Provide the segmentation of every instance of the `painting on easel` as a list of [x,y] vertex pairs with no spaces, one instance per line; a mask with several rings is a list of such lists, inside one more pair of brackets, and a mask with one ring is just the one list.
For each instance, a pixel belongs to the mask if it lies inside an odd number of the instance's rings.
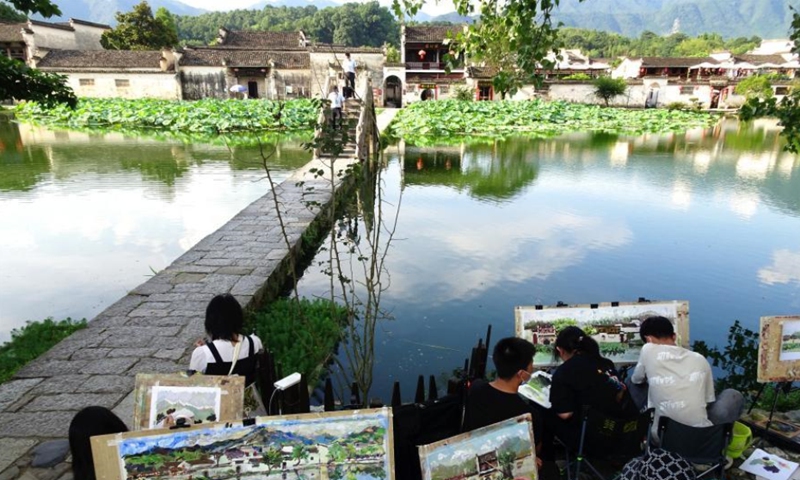
[[240,420],[243,416],[243,404],[244,378],[236,376],[223,376],[172,374],[137,374],[134,393],[134,411],[133,424],[135,430],[173,427],[179,425],[193,425],[223,421]]
[[537,473],[533,434],[530,414],[526,414],[431,444],[418,447],[423,480],[476,479],[490,479],[499,478],[504,479],[537,480]]
[[308,478],[356,478],[360,480],[393,480],[392,420],[390,408],[272,417],[260,417],[244,422],[210,424],[178,429],[129,432],[91,438],[97,480],[170,479],[181,480],[223,478],[259,479]]
[[677,344],[688,348],[689,342],[689,305],[687,301],[650,301],[633,303],[618,302],[569,306],[519,306],[515,308],[516,336],[531,341],[536,347],[534,366],[543,367],[555,365],[553,354],[554,342],[560,330],[567,326],[578,326],[599,343],[603,355],[619,365],[631,365],[637,363],[643,343],[639,335],[639,327],[642,321],[651,316],[662,316],[667,318],[674,324]]
[[800,379],[800,315],[793,316],[775,316],[761,317],[760,324],[759,358],[757,372],[757,378],[759,382],[792,382]]

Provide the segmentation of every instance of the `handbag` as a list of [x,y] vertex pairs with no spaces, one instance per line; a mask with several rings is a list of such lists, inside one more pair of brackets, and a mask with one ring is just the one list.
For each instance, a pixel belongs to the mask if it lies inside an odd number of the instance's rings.
[[[248,418],[267,415],[267,411],[264,405],[260,393],[258,392],[255,382],[244,388],[243,411],[243,418]],[[241,346],[244,342],[244,338],[239,340],[234,348],[233,356],[230,369],[228,376],[232,376],[239,357]],[[249,354],[254,355],[255,351]]]

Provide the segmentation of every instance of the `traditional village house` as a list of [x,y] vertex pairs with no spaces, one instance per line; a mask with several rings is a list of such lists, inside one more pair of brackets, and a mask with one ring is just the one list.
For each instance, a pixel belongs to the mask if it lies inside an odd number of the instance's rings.
[[42,56],[51,49],[90,50],[102,50],[100,39],[103,33],[111,28],[110,26],[70,18],[69,22],[52,23],[34,20],[22,23],[0,23],[0,44],[3,48],[3,52],[7,57],[29,62],[34,56]]
[[465,27],[461,25],[445,26],[401,26],[401,61],[404,66],[404,71],[397,69],[388,70],[385,74],[384,83],[396,89],[399,84],[404,91],[403,104],[419,101],[449,98],[453,95],[453,87],[457,85],[466,86],[464,60],[463,55],[459,57],[450,72],[446,71],[445,57],[450,51],[448,38],[457,34]]
[[557,52],[551,52],[547,55],[546,60],[553,63],[552,67],[542,71],[546,79],[561,79],[564,77],[580,73],[595,77],[610,73],[611,69],[610,65],[604,61],[597,59],[592,59],[585,55],[578,49],[562,49]]
[[47,52],[42,58],[34,57],[31,61],[31,65],[43,71],[62,74],[67,77],[67,83],[79,97],[96,97],[181,99],[181,92],[175,68],[175,58],[171,50],[155,51],[89,50],[54,50]]

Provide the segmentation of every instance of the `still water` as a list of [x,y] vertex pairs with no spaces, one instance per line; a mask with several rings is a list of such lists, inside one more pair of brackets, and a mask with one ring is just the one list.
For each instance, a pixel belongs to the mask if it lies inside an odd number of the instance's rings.
[[[164,142],[114,134],[91,134],[48,130],[0,120],[0,343],[8,339],[11,330],[27,321],[53,317],[91,318],[168,264],[269,190],[257,149]],[[282,143],[271,165],[278,182],[309,161],[311,155],[300,148],[299,142]]]
[[[400,380],[405,401],[413,398],[417,375],[440,375],[460,366],[491,323],[494,340],[514,333],[514,306],[523,305],[581,304],[611,301],[662,300],[690,301],[690,339],[722,343],[734,319],[755,330],[761,315],[800,313],[800,159],[782,151],[777,127],[772,121],[745,125],[726,120],[715,128],[679,134],[621,137],[605,134],[575,134],[548,140],[515,139],[484,145],[435,148],[391,147],[386,153],[387,167],[383,173],[384,219],[391,226],[396,205],[400,205],[397,228],[386,263],[388,289],[384,292],[381,306],[394,318],[377,324],[375,338],[376,352],[373,394],[389,401],[392,381]],[[329,278],[312,267],[301,280],[302,295],[326,295]]]
[[[494,339],[513,334],[515,305],[633,301],[639,298],[690,301],[691,339],[722,343],[729,327],[737,318],[752,330],[762,315],[800,313],[800,159],[782,151],[777,127],[769,121],[746,125],[726,120],[715,128],[679,134],[626,137],[604,134],[575,134],[548,140],[514,139],[480,145],[432,148],[397,145],[386,150],[382,181],[384,219],[390,226],[399,205],[397,227],[387,259],[381,308],[394,317],[376,325],[373,395],[389,401],[392,381],[401,380],[404,399],[411,399],[417,375],[440,375],[460,366],[491,323]],[[51,131],[0,122],[0,342],[14,326],[43,317],[91,317],[162,268],[268,190],[254,149],[164,142],[120,136]],[[280,180],[310,158],[296,143],[285,143],[274,162]],[[329,280],[314,263],[301,279],[301,294],[326,296]],[[362,246],[367,237],[361,220]],[[359,203],[371,205],[361,192]]]

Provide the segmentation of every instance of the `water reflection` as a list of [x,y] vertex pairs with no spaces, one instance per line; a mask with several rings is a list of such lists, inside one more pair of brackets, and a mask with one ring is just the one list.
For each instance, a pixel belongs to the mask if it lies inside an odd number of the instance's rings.
[[[49,130],[5,121],[0,124],[0,343],[8,338],[8,332],[26,321],[48,317],[91,317],[165,266],[267,191],[257,149],[150,140],[115,133],[97,134]],[[298,142],[278,143],[279,152],[271,167],[280,181],[311,158]]]
[[492,202],[501,202],[510,200],[535,181],[538,170],[537,161],[527,159],[528,145],[518,142],[499,142],[489,145],[474,145],[467,148],[439,148],[435,150],[406,147],[404,157],[404,184],[409,185],[448,185],[459,191],[465,191],[475,198]]
[[785,249],[781,249],[773,252],[772,264],[758,271],[758,278],[764,283],[768,285],[781,284],[788,284],[792,282],[800,283],[800,251],[792,251]]

